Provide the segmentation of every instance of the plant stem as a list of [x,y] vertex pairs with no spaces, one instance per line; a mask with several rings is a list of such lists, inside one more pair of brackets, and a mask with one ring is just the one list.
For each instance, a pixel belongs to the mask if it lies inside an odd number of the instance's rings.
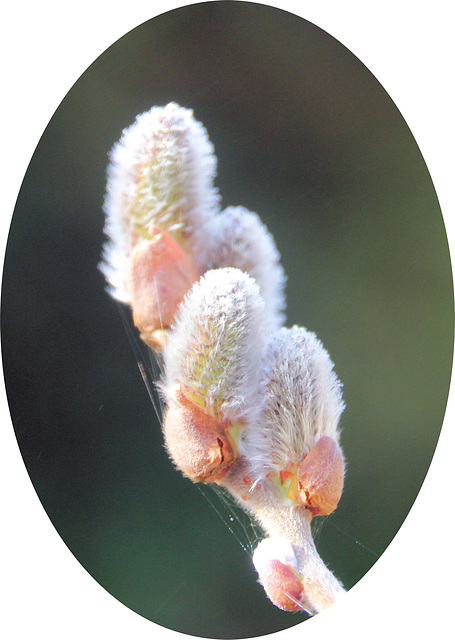
[[272,538],[284,538],[292,544],[297,559],[298,569],[303,585],[303,593],[302,608],[313,616],[330,605],[345,591],[342,585],[326,566],[316,550],[312,535],[311,526],[312,514],[310,510],[301,505],[289,506],[279,502],[270,491],[265,491],[260,487],[246,493],[241,480],[244,469],[240,458],[221,483],[235,495],[244,508],[249,510],[268,535]]

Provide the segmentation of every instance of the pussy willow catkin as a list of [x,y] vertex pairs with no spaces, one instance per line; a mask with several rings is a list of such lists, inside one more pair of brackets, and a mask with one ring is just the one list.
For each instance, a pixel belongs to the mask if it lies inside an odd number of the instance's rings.
[[166,407],[162,421],[165,446],[176,467],[193,482],[212,482],[226,488],[263,528],[266,536],[254,552],[253,561],[266,593],[275,605],[287,611],[305,610],[313,615],[332,603],[344,589],[316,552],[311,532],[311,518],[333,512],[342,494],[344,474],[344,457],[340,446],[339,421],[344,408],[341,391],[330,357],[314,333],[300,327],[285,328],[285,277],[275,241],[257,214],[238,206],[221,209],[221,199],[214,185],[217,160],[205,128],[195,120],[191,111],[172,103],[139,115],[111,151],[105,204],[107,240],[101,265],[111,296],[132,308],[133,320],[146,344],[163,353],[164,373],[158,384]]

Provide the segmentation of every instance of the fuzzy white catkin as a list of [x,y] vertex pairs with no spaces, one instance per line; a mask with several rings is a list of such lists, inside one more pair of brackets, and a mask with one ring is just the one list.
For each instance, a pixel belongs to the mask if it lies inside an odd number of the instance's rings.
[[327,435],[339,441],[338,423],[344,408],[340,383],[333,369],[333,364],[327,352],[314,334],[301,327],[295,326],[291,328],[282,328],[270,336],[264,353],[261,385],[265,393],[264,403],[259,419],[260,428],[252,424],[244,430],[243,441],[251,463],[251,473],[255,481],[262,479],[270,472],[278,472],[285,469],[289,463],[297,465],[321,437]]
[[199,270],[206,263],[204,226],[210,217],[219,211],[219,196],[213,184],[216,173],[217,160],[206,130],[194,117],[192,110],[184,109],[173,102],[164,107],[155,107],[137,117],[135,122],[123,131],[120,141],[115,144],[110,154],[104,210],[106,215],[105,232],[109,239],[104,248],[104,261],[101,267],[109,284],[111,296],[123,302],[130,302],[125,282],[128,256],[137,242],[147,237],[148,225],[153,224],[173,235],[191,256]]
[[256,280],[265,303],[265,310],[266,322],[270,330],[275,330],[282,326],[285,320],[285,297],[284,290],[286,278],[280,262],[280,256],[272,236],[257,214],[249,211],[242,206],[227,208],[207,222],[207,236],[209,245],[208,249],[207,268],[236,267],[248,273]]
[[225,268],[208,271],[192,288],[185,298],[181,306],[164,352],[165,369],[162,390],[167,400],[171,400],[175,389],[179,387],[190,395],[191,399],[218,418],[227,418],[233,422],[240,419],[250,421],[259,409],[259,365],[264,345],[264,304],[257,285],[251,277],[238,269]]

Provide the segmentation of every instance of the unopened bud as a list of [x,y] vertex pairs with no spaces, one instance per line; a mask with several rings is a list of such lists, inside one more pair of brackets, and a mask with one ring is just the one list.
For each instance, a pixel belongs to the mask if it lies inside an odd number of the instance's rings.
[[333,370],[333,365],[328,354],[314,334],[301,327],[291,329],[283,328],[270,336],[263,360],[263,376],[262,383],[265,390],[265,400],[260,418],[260,429],[253,425],[245,430],[245,446],[248,450],[254,480],[262,482],[265,478],[273,480],[286,496],[299,465],[321,437],[326,435],[338,442],[338,422],[344,407],[341,395],[341,386]]
[[274,537],[262,540],[253,554],[253,562],[262,585],[267,595],[274,605],[285,611],[298,611],[304,609],[304,592],[302,580],[298,572],[298,562],[291,544],[287,539]]
[[285,319],[285,301],[284,288],[286,279],[280,261],[280,256],[272,236],[260,219],[258,215],[249,211],[243,207],[228,207],[219,214],[210,219],[207,224],[207,236],[209,245],[208,254],[208,268],[235,267],[251,275],[259,286],[260,293],[265,303],[265,321],[270,331],[281,327]]
[[205,262],[205,238],[202,229],[205,223],[219,209],[219,197],[213,185],[213,181],[216,171],[216,158],[205,128],[193,118],[193,112],[171,102],[165,107],[154,107],[149,111],[138,116],[134,124],[124,130],[121,138],[111,151],[105,205],[106,218],[105,231],[110,241],[105,247],[102,269],[110,285],[110,293],[121,302],[129,302],[126,286],[126,274],[128,257],[138,241],[151,239],[150,227],[156,226],[172,235],[190,256],[200,273]]
[[165,371],[163,389],[166,396],[171,398],[175,389],[180,388],[186,396],[220,421],[227,419],[232,423],[238,420],[246,420],[251,413],[258,411],[259,373],[258,368],[263,348],[263,312],[264,304],[255,281],[251,277],[237,269],[228,268],[209,271],[194,285],[185,298],[180,308],[164,354]]

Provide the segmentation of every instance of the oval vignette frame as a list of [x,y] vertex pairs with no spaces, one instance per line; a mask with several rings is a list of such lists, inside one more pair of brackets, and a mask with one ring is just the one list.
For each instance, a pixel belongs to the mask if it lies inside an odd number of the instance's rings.
[[[36,468],[36,466],[34,467],[35,461],[31,462],[27,460],[27,456],[34,455],[24,451],[24,439],[21,443],[21,434],[19,431],[18,435],[18,439],[22,447],[22,452],[26,461],[28,470],[34,483],[38,493],[44,504],[46,501],[46,499],[43,499],[42,495],[40,495],[40,488],[41,486],[40,482],[45,485],[46,481],[46,478],[38,478]],[[313,313],[315,313],[313,324],[308,327],[314,329],[317,333],[321,335],[322,339],[327,343],[326,335],[334,335],[329,333],[329,329],[334,327],[327,327],[325,322],[322,323],[316,321],[318,317],[317,310]],[[71,223],[73,224],[76,230],[75,233],[73,228],[72,232],[76,234],[73,237],[81,238],[81,234],[80,227],[87,222],[87,212],[81,221],[79,220],[77,215],[76,206],[74,210],[75,211],[71,211]],[[204,123],[207,127],[212,140],[214,135],[217,136],[219,128],[212,127],[209,123],[205,121],[204,117],[198,115],[198,109],[203,112],[203,101],[198,97],[198,105],[190,105],[194,106],[196,114]],[[61,235],[56,235],[52,238],[49,239],[50,244],[46,246],[47,248],[51,247],[52,249],[55,240],[60,241],[65,241],[66,238],[65,233],[71,225],[67,225],[69,226],[64,228],[58,228],[55,233]],[[221,149],[226,150],[228,146],[221,136],[221,143],[218,143],[217,140],[214,140],[217,153],[221,164],[223,164],[226,168],[226,159],[223,160],[223,155],[224,151],[219,150]],[[61,328],[67,328],[65,321],[65,314],[62,314],[60,318],[60,325],[57,332],[54,326],[55,334],[50,335],[54,341],[61,338]],[[419,487],[416,485],[421,485],[414,479],[415,485],[412,492],[411,498],[408,495],[406,507],[403,507],[403,512],[409,509],[413,501],[413,499],[417,493]],[[140,385],[140,378],[133,379],[134,361],[132,366],[127,369],[126,377],[131,379],[131,384],[132,386],[136,385]],[[327,299],[321,294],[321,298],[317,298],[313,308],[324,310],[325,309],[324,304],[327,305]],[[337,357],[336,352],[336,345],[334,350],[331,346],[329,350],[333,353],[333,356],[338,371],[339,368],[338,362],[345,363],[345,358],[342,354]],[[92,223],[91,231],[93,234],[92,238],[96,238],[96,234],[99,230],[99,223],[101,215],[100,211],[98,209],[94,215],[98,216],[98,220],[97,224]],[[94,239],[90,240],[89,239],[90,251],[87,253],[92,261],[90,264],[92,264],[96,252]],[[295,312],[293,309],[294,317],[294,321],[301,323],[307,326],[307,322],[306,322],[305,318],[300,316],[298,308],[297,306]],[[146,409],[146,403],[142,397],[138,403],[141,408],[139,409],[139,413],[143,412],[142,419],[145,423],[146,419],[145,415]],[[236,553],[235,551],[232,551],[233,557],[236,556],[236,562],[241,562],[239,563],[247,564],[248,560],[244,555]],[[14,248],[12,243],[14,239],[14,232],[18,233],[17,229],[19,228],[16,224],[16,229],[12,226],[12,231],[10,239],[9,249],[10,253],[10,259],[11,257],[11,252]],[[282,246],[285,246],[285,240],[289,240],[284,233],[284,240],[282,235],[280,236],[280,233],[275,231],[275,235],[278,244],[281,250],[280,243],[280,237],[281,237]],[[348,438],[348,431],[350,427],[349,423],[347,422],[345,417],[343,421],[344,435]],[[219,176],[220,180],[226,180],[226,172],[225,174],[226,169],[220,167]],[[26,180],[30,180],[30,171],[33,170],[33,162],[37,163],[36,154],[34,158],[29,169],[28,175],[26,176]],[[352,460],[349,467],[351,467],[348,471],[349,474],[354,466],[356,460],[355,455],[352,455],[350,459]],[[53,132],[51,131],[52,127],[52,120],[49,126],[45,133],[48,137]],[[57,344],[56,348],[57,354],[60,348],[60,352],[59,357],[65,354],[65,351],[61,352],[62,346]],[[111,312],[107,312],[103,309],[103,313],[108,313],[110,321],[111,322],[113,317],[115,317],[115,310],[111,315]],[[122,330],[115,330],[114,335],[115,339],[118,340]],[[427,450],[425,463],[428,467],[429,462],[431,459],[431,455],[429,455]],[[323,527],[321,534],[321,538],[326,535],[326,530],[329,528],[328,525]],[[32,354],[38,353],[36,345],[34,348],[28,350],[30,354],[31,352],[30,359]],[[229,174],[229,180],[233,181],[235,185],[235,189],[239,189],[237,183],[233,178],[231,174]],[[129,400],[129,411],[136,406],[136,403]],[[316,277],[319,278],[321,277],[321,272],[316,266],[315,268]],[[67,255],[63,250],[63,246],[67,249],[67,245],[62,245],[61,246],[59,256],[61,257],[64,253]],[[128,344],[127,348],[122,352],[124,357],[128,357]],[[355,535],[356,539],[361,542],[365,540],[365,538],[360,536]],[[355,446],[356,448],[355,442],[351,442],[351,448],[354,454],[355,453]],[[19,197],[19,202],[21,198],[24,203],[24,193],[23,189]],[[76,466],[75,458],[68,464],[71,469],[71,465]],[[204,517],[210,518],[212,517],[208,509]],[[92,310],[96,307],[92,301],[92,306],[89,305],[89,311],[94,311]],[[334,338],[329,338],[329,344],[331,345],[335,343]],[[70,261],[76,259],[76,254],[68,257]],[[25,421],[24,414],[22,413],[21,421],[23,425]],[[68,448],[67,453],[71,454],[71,449],[68,443],[66,443]],[[70,455],[66,455],[61,457],[65,459],[64,460],[68,461]],[[345,382],[346,376],[342,375],[340,370],[340,377],[344,378],[345,384],[346,388],[346,380]],[[124,126],[129,125],[129,121],[126,120],[123,122]],[[200,506],[200,497],[194,502]],[[49,201],[52,205],[52,197],[47,200],[47,205],[49,205]],[[420,468],[420,474],[422,475],[426,469]],[[112,454],[114,457],[119,455],[115,450]],[[53,502],[50,508],[48,505],[48,513],[53,507],[54,502]],[[39,230],[39,221],[34,220],[34,224],[37,224]],[[71,493],[71,489],[67,488],[68,495],[72,495]],[[311,280],[312,276],[311,272],[307,272],[309,275],[309,280]],[[100,286],[100,281],[96,281],[96,287]],[[224,187],[221,190],[223,194],[227,191]],[[323,331],[326,331],[326,333],[321,332],[321,324],[323,325]],[[145,434],[147,430],[143,429],[140,433]],[[5,312],[7,315],[9,310],[5,306]],[[248,193],[248,189],[249,188],[245,187],[245,193],[249,194]],[[85,565],[90,571],[90,569],[87,565],[87,560],[85,560]],[[24,389],[22,387],[19,391],[23,394]],[[97,327],[97,331],[101,331],[101,326]],[[437,437],[436,433],[434,437],[435,438],[434,443],[435,445]],[[342,523],[342,528],[345,529],[345,523]],[[115,140],[115,136],[110,142],[111,144]],[[33,375],[33,370],[30,374],[27,370],[28,375]],[[107,301],[104,303],[106,308],[108,305]],[[229,545],[230,544],[226,539],[225,544]],[[232,202],[226,202],[227,198],[225,199],[226,204],[230,204]],[[109,343],[106,337],[106,339],[105,345]],[[65,397],[65,402],[67,402],[69,398]],[[40,451],[36,452],[36,457],[38,457],[39,452]],[[382,541],[382,544],[386,546],[386,542]],[[54,281],[54,286],[57,282],[58,285],[58,280]],[[228,532],[227,539],[231,537]],[[63,539],[67,542],[65,539],[65,535],[62,535]],[[61,108],[60,106],[56,113],[56,115]],[[184,486],[179,484],[179,489]],[[255,197],[257,197],[257,193],[253,193]],[[31,231],[26,229],[25,229],[26,233]],[[64,266],[70,263],[64,262]],[[62,371],[62,369],[56,369],[56,371]],[[96,297],[95,300],[102,299],[97,297]],[[347,452],[348,460],[349,458],[349,452]],[[78,557],[78,553],[75,552],[76,557]],[[31,230],[36,232],[36,228]],[[93,276],[93,280],[96,280],[95,276]],[[8,275],[6,271],[5,270],[5,275]],[[288,292],[289,297],[292,295]],[[71,368],[71,373],[74,373],[72,369]],[[37,437],[35,432],[34,438]],[[340,507],[340,513],[341,511],[342,504]],[[300,20],[300,18],[296,18],[296,20]],[[7,283],[7,279],[5,279],[5,283]],[[14,419],[14,414],[13,417],[13,422],[15,422]],[[41,461],[43,453],[40,457]],[[7,262],[8,260],[8,253],[7,255]],[[49,473],[49,466],[47,473]],[[247,182],[247,186],[249,181],[244,181]],[[54,126],[55,124],[55,118],[54,120]],[[72,190],[71,192],[72,196],[73,194]],[[3,358],[6,358],[5,354]],[[21,361],[20,364],[24,364]],[[25,396],[22,395],[22,399]],[[73,404],[75,401],[73,398]],[[72,406],[74,410],[74,405],[72,405]],[[43,418],[41,415],[41,421]],[[170,476],[173,474],[169,474],[169,478]],[[49,275],[48,271],[46,274]],[[6,361],[5,359],[5,364],[7,364]],[[17,428],[16,422],[15,427]],[[438,432],[440,425],[439,423]],[[138,113],[140,110],[138,108]],[[84,234],[82,232],[82,237]],[[86,234],[89,236],[91,234]],[[47,267],[49,270],[49,265]],[[7,318],[5,322],[9,319]],[[22,384],[24,384],[22,379]],[[45,427],[40,427],[43,429]],[[404,443],[399,443],[402,445]],[[81,506],[86,506],[85,504]],[[219,533],[217,529],[217,534]],[[391,540],[388,540],[387,542],[387,543]],[[335,568],[333,564],[331,565]],[[92,65],[91,69],[94,66]],[[42,144],[42,141],[39,143]],[[97,184],[99,187],[98,181]],[[5,340],[5,337],[2,338]],[[440,408],[443,410],[443,407]],[[432,454],[432,451],[429,453]],[[355,491],[355,488],[352,489]],[[5,336],[5,332],[3,335]],[[119,458],[115,458],[116,460]],[[61,463],[61,459],[59,462]],[[47,481],[49,482],[49,478]],[[170,495],[172,495],[171,491]],[[243,198],[243,191],[242,196]],[[13,223],[14,225],[14,218]],[[441,223],[442,225],[442,218]],[[40,166],[43,167],[43,165]],[[97,168],[100,169],[100,167]],[[73,188],[74,191],[74,185]],[[261,211],[258,212],[261,213]],[[24,229],[21,230],[24,231]],[[5,331],[5,329],[2,330]],[[55,374],[54,377],[55,380]],[[99,401],[99,395],[98,398]],[[32,443],[35,444],[35,442]],[[104,157],[103,160],[104,162]],[[101,174],[96,174],[99,175]],[[41,178],[42,180],[42,175]],[[16,219],[17,221],[17,216]],[[42,267],[42,262],[41,265]],[[37,280],[38,282],[38,277]],[[335,322],[334,325],[335,327]],[[57,378],[58,380],[58,375]],[[134,392],[133,395],[134,397]],[[416,489],[417,486],[417,491]],[[130,504],[132,503],[127,503]],[[221,527],[222,529],[222,524]],[[389,537],[390,539],[390,534]],[[254,192],[254,188],[253,191]],[[168,497],[169,498],[169,494]],[[71,549],[71,545],[70,546]]]

